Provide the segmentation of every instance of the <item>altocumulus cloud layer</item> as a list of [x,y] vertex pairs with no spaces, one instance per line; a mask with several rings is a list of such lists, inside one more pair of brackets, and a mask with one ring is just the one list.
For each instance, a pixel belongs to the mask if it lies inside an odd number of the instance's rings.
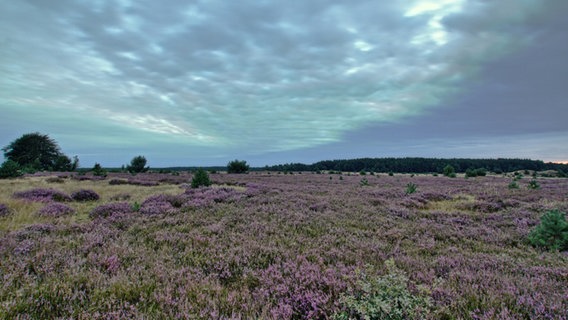
[[565,1],[499,0],[380,1],[368,0],[347,1],[319,0],[264,1],[254,0],[230,1],[126,1],[21,0],[0,2],[0,98],[2,147],[24,132],[40,131],[56,138],[67,153],[78,154],[84,163],[108,161],[110,165],[125,163],[133,156],[141,152],[158,165],[183,165],[192,160],[206,164],[222,164],[233,156],[248,157],[255,164],[364,156],[512,156],[568,160],[567,140],[566,58],[566,25],[557,13],[568,9]]

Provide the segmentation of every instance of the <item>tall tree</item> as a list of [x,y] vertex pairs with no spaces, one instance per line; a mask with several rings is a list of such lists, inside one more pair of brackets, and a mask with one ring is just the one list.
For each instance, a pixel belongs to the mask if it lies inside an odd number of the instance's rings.
[[47,135],[36,132],[25,134],[15,140],[7,146],[3,148],[5,158],[13,161],[17,163],[22,167],[37,170],[61,170],[66,171],[75,169],[74,165],[68,157],[62,153],[57,143]]

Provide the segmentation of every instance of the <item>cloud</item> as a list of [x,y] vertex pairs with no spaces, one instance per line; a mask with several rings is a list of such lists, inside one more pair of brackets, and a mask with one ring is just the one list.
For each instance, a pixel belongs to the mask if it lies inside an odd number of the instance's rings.
[[254,154],[310,148],[340,141],[350,132],[382,123],[396,123],[412,117],[428,114],[463,90],[491,61],[529,45],[540,37],[538,21],[558,7],[560,3],[549,6],[537,1],[451,1],[302,1],[200,1],[189,4],[185,1],[56,1],[24,0],[2,4],[0,12],[0,84],[5,94],[0,95],[0,108],[25,108],[27,121],[40,114],[48,121],[59,121],[58,126],[82,130],[51,114],[73,114],[72,119],[88,119],[97,135],[107,136],[109,126],[142,136],[151,136],[190,148],[214,148],[219,155],[245,149]]

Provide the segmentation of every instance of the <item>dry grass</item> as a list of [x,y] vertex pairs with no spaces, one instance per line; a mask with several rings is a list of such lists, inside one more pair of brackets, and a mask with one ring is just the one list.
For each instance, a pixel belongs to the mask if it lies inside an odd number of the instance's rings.
[[0,203],[6,204],[11,209],[13,214],[4,218],[0,218],[3,220],[0,224],[0,235],[11,231],[20,229],[26,225],[41,223],[54,220],[51,218],[36,216],[36,212],[44,206],[44,204],[13,198],[12,195],[17,192],[38,188],[51,188],[64,192],[69,195],[82,189],[89,189],[94,191],[100,196],[102,201],[92,202],[73,202],[68,204],[78,212],[71,216],[58,217],[56,222],[62,224],[81,223],[89,221],[88,215],[91,210],[101,203],[112,202],[124,195],[130,196],[127,201],[131,203],[140,203],[153,194],[180,194],[182,191],[178,185],[166,184],[151,187],[132,185],[110,185],[108,180],[94,181],[80,181],[68,178],[64,178],[62,183],[54,183],[49,181],[52,177],[46,176],[44,177],[30,177],[15,179],[6,179],[0,180]]

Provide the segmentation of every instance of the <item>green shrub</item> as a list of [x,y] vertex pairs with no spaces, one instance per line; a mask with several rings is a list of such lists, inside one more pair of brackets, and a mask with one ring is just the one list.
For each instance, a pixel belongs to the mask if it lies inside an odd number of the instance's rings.
[[528,237],[529,241],[533,246],[545,248],[551,250],[556,250],[563,251],[568,250],[568,224],[564,213],[557,210],[547,211],[541,218],[541,222],[530,233]]
[[360,175],[365,176],[366,175],[366,171],[365,170],[361,170],[359,173]]
[[107,171],[104,169],[102,167],[99,163],[95,163],[95,164],[92,170],[94,176],[99,176],[106,177],[107,175]]
[[508,186],[509,189],[519,189],[519,186],[515,180],[514,180],[510,182]]
[[145,172],[149,170],[149,167],[146,167],[147,159],[143,156],[139,155],[139,156],[134,157],[131,161],[130,165],[127,166],[127,170],[131,173],[133,174]]
[[391,258],[385,262],[388,272],[386,275],[379,277],[370,277],[366,274],[362,272],[358,273],[359,279],[357,283],[358,287],[351,295],[342,295],[340,299],[341,307],[342,311],[334,315],[333,319],[341,320],[354,319],[390,319],[394,320],[427,318],[424,316],[429,313],[432,306],[429,296],[426,292],[413,293],[408,289],[412,285],[410,281],[403,271],[399,270]]
[[368,180],[366,178],[362,178],[360,181],[360,185],[363,186],[368,186],[369,184]]
[[412,194],[416,192],[417,190],[417,185],[413,183],[408,183],[406,186],[406,190],[405,192],[408,196],[408,194]]
[[527,187],[528,189],[532,189],[535,190],[540,188],[540,186],[538,182],[534,179],[530,181]]
[[198,169],[192,179],[191,183],[191,187],[193,188],[197,188],[203,186],[207,187],[211,185],[211,182],[208,174],[205,170],[201,169]]
[[21,176],[23,174],[21,170],[20,166],[17,162],[10,160],[6,160],[0,167],[0,179],[7,178],[12,178]]
[[249,167],[246,162],[247,161],[232,160],[234,161],[229,162],[227,166],[227,169],[228,173],[244,173],[248,172],[249,168]]
[[449,165],[446,165],[443,170],[443,175],[449,177],[455,178],[456,176],[455,170],[453,166]]

